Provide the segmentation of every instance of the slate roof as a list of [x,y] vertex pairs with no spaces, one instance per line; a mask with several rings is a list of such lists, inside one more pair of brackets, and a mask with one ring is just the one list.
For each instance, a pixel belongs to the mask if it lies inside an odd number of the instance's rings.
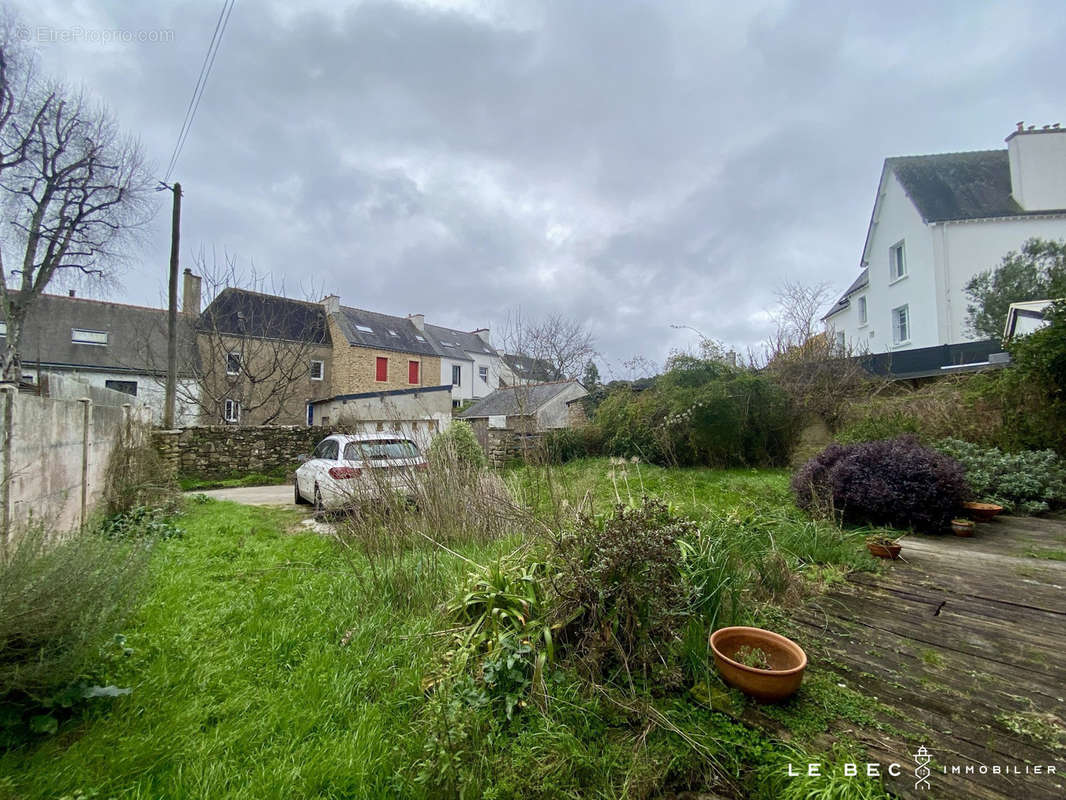
[[[166,310],[62,295],[42,294],[31,307],[21,341],[20,354],[24,370],[31,370],[38,361],[44,366],[51,366],[145,374],[164,374],[166,367],[167,339],[167,314]],[[192,321],[187,316],[179,314],[179,371],[186,376],[199,363]],[[72,332],[74,328],[107,333],[107,345],[72,343]]]
[[823,316],[823,320],[836,313],[848,307],[851,295],[868,285],[868,268],[864,268],[852,284],[848,288],[837,302],[827,314]]
[[331,344],[326,313],[322,304],[226,287],[204,311],[198,323],[200,330],[278,340],[306,342],[326,346]]
[[[383,314],[349,307],[342,306],[335,318],[350,345],[431,356],[437,356],[441,354],[427,336],[419,330],[410,319]],[[359,326],[371,329],[368,331],[359,329]]]
[[575,380],[567,380],[548,383],[529,384],[499,389],[480,400],[460,414],[457,418],[468,419],[496,416],[529,415],[534,413],[569,387],[582,384]]
[[494,356],[498,354],[492,346],[484,342],[476,333],[461,331],[431,324],[426,324],[425,329],[430,338],[443,355],[454,359],[472,361],[470,354],[482,354],[488,356]]
[[536,359],[523,355],[505,353],[501,355],[502,359],[518,378],[537,381],[548,382],[560,380],[562,376],[556,368],[544,359]]
[[1011,179],[1008,150],[993,150],[887,158],[884,169],[893,171],[926,223],[1054,213],[1046,211],[1026,212],[1011,196]]

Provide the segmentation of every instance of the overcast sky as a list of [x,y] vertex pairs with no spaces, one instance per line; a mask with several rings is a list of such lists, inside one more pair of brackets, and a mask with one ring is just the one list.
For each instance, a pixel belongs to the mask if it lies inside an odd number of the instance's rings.
[[[1061,1],[839,3],[575,0],[557,3],[408,1],[273,3],[240,0],[235,9],[175,176],[184,185],[182,267],[203,247],[229,252],[271,274],[294,296],[323,289],[338,293],[346,304],[393,314],[422,313],[437,324],[467,329],[501,324],[516,306],[527,316],[555,310],[588,321],[597,337],[603,373],[626,376],[621,363],[637,353],[660,363],[671,348],[693,346],[697,334],[669,326],[685,324],[742,349],[767,335],[775,287],[786,278],[844,288],[855,277],[883,158],[893,155],[999,148],[1017,120],[1066,123],[1061,47],[1066,38],[1066,12]],[[13,5],[39,47],[44,71],[85,87],[108,104],[125,128],[139,136],[156,173],[164,173],[222,3],[27,0]],[[163,194],[145,245],[111,298],[155,305],[164,296],[169,247],[169,195]],[[166,42],[105,42],[111,29]]]

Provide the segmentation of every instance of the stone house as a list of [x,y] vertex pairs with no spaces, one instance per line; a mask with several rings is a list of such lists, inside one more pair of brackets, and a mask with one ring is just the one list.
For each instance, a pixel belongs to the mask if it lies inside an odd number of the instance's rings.
[[[330,324],[322,304],[226,287],[195,320],[199,361],[196,375],[199,385],[200,423],[246,425],[281,424],[309,424],[311,403],[334,394],[334,350]],[[185,313],[193,317],[198,301],[194,292],[186,292]],[[187,271],[185,281],[199,280]]]

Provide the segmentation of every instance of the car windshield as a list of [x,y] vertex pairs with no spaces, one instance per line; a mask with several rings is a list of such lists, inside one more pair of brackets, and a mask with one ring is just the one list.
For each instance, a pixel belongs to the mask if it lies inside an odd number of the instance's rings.
[[419,456],[419,452],[415,444],[407,440],[373,440],[375,441],[351,442],[344,447],[344,460],[379,460],[415,458]]

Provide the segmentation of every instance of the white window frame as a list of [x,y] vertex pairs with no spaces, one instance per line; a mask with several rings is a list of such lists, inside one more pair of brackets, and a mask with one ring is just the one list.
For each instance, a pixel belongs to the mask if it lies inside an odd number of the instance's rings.
[[[322,381],[324,378],[324,361],[313,359],[310,362],[310,380],[315,381]],[[318,377],[315,376],[315,365],[318,365]]]
[[857,310],[859,327],[865,327],[868,323],[868,303],[866,295],[862,295],[857,298]]
[[226,423],[239,423],[240,419],[240,401],[227,398],[224,401],[223,418]]
[[844,331],[839,331],[835,333],[835,348],[838,354],[843,354],[846,349],[846,339]]
[[[226,374],[230,376],[235,376],[240,374],[243,367],[243,360],[240,352],[234,351],[226,353]],[[237,367],[235,371],[230,370],[230,364],[231,358],[236,359]]]
[[483,382],[488,383],[489,379],[489,368],[486,366],[479,366],[479,376]]
[[[905,240],[901,240],[889,248],[890,285],[891,284],[904,279],[908,275],[905,245]],[[901,271],[897,273],[897,264],[901,267]]]
[[7,329],[7,325],[6,321],[0,321],[0,337],[6,337]]
[[461,365],[452,365],[452,387],[461,387]]
[[[909,304],[905,304],[892,309],[891,314],[892,335],[894,346],[902,346],[910,343],[912,334],[911,327],[911,322],[909,314]],[[901,311],[903,313],[904,325],[899,325]],[[900,335],[904,326],[906,335],[905,337]]]
[[108,344],[108,332],[96,330],[76,328],[71,328],[71,342],[74,344],[83,344],[93,346],[101,346],[106,347]]

